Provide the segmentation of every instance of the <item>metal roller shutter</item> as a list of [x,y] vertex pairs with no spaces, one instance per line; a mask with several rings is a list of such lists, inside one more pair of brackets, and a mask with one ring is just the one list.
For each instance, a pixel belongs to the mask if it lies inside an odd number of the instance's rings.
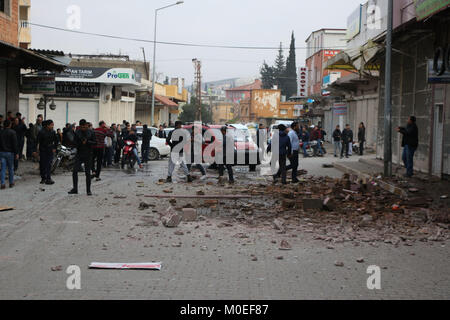
[[76,123],[78,124],[81,119],[85,119],[87,121],[92,123],[94,128],[98,127],[99,117],[99,101],[69,101],[69,110],[68,117],[69,123]]

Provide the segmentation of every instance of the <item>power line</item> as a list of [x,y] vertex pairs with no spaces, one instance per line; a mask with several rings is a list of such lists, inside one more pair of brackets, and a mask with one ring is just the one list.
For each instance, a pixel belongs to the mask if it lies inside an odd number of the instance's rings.
[[[146,39],[132,38],[105,34],[86,32],[45,25],[33,23],[30,22],[29,24],[37,27],[60,31],[73,33],[77,34],[94,36],[114,39],[131,41],[148,43],[152,43],[177,46],[194,47],[210,48],[231,49],[254,50],[279,50],[280,47],[239,46],[223,45],[218,45],[196,44],[191,43],[169,42],[148,40]],[[308,49],[308,47],[296,47],[295,50],[304,50]],[[330,49],[328,48],[314,47],[315,50]],[[291,47],[282,48],[284,50],[289,50]],[[345,48],[347,47],[334,47],[334,49]]]

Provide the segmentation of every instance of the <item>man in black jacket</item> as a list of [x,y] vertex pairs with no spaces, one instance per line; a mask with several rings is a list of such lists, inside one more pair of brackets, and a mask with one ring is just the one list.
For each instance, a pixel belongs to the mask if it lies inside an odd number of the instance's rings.
[[5,184],[6,168],[8,168],[9,180],[9,184],[10,188],[14,187],[14,158],[18,159],[18,143],[16,133],[15,131],[11,129],[11,122],[8,120],[4,120],[4,128],[0,130],[0,157],[1,171],[0,175],[1,181],[1,190],[6,188]]
[[334,157],[338,157],[338,154],[341,154],[341,150],[342,146],[341,141],[342,133],[338,124],[336,127],[336,128],[333,133],[334,152]]
[[349,144],[354,141],[353,140],[354,135],[352,130],[351,129],[349,124],[347,124],[345,129],[343,130],[341,138],[342,138],[342,143],[341,158],[343,158],[344,150],[346,154],[346,158],[349,158]]
[[55,182],[51,178],[51,166],[53,159],[55,153],[58,145],[58,139],[56,133],[53,129],[54,128],[54,124],[52,120],[47,120],[43,122],[43,128],[38,134],[37,141],[40,158],[40,164],[41,184],[53,185]]
[[402,144],[403,149],[404,147],[402,158],[407,171],[405,175],[407,177],[412,177],[414,173],[414,162],[413,162],[415,151],[417,150],[419,143],[418,132],[418,128],[416,124],[416,117],[411,116],[408,121],[406,128],[402,127],[397,128],[397,131],[403,135]]
[[150,145],[152,137],[152,133],[150,129],[149,130],[147,125],[144,125],[143,127],[142,142],[141,151],[142,157],[142,161],[143,163],[147,163],[149,160],[149,155]]
[[93,148],[97,143],[95,135],[90,129],[89,131],[86,120],[82,119],[79,123],[80,128],[75,132],[74,139],[74,145],[77,150],[77,154],[75,159],[75,163],[73,171],[73,189],[68,194],[78,194],[78,172],[80,171],[82,163],[84,163],[86,179],[86,183],[87,195],[90,196],[92,195],[91,190],[91,170],[92,162]]

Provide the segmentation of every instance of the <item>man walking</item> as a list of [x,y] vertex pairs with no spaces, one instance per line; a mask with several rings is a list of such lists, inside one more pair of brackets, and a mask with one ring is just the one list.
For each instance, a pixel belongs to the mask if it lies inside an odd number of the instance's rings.
[[0,130],[0,163],[1,167],[0,178],[0,188],[5,190],[6,186],[5,185],[6,169],[8,169],[9,181],[9,187],[12,188],[14,187],[14,158],[18,159],[18,143],[16,133],[15,131],[11,129],[11,123],[9,120],[5,120],[3,129]]
[[[227,144],[229,145],[233,145],[234,143],[234,139],[230,137],[227,136],[227,128],[228,127],[224,126],[221,129],[222,139],[223,139],[222,143],[223,157],[223,163],[218,165],[219,173],[219,183],[223,183],[224,170],[227,169],[230,184],[234,184],[235,181],[234,178],[232,163],[234,163],[234,159],[227,158]],[[234,158],[234,151],[233,153],[233,158]]]
[[300,147],[299,132],[299,125],[297,122],[293,122],[291,126],[291,130],[289,131],[288,136],[290,140],[291,146],[291,150],[290,165],[286,167],[286,171],[292,170],[292,183],[298,183],[299,181],[297,178],[299,163],[299,151]]
[[402,127],[397,128],[398,132],[403,135],[402,141],[402,145],[403,149],[402,159],[406,168],[406,172],[405,177],[412,177],[414,174],[414,155],[418,147],[419,143],[418,132],[418,128],[416,124],[416,116],[411,116],[408,121],[406,128]]
[[336,128],[333,133],[334,151],[334,157],[338,157],[338,153],[340,155],[341,153],[342,145],[341,143],[342,133],[338,124],[336,127]]
[[149,160],[149,155],[150,145],[152,137],[152,134],[150,129],[147,128],[149,127],[145,124],[143,127],[142,144],[141,149],[142,161],[143,163],[147,163]]
[[[278,159],[272,159],[273,162],[278,160],[280,168],[280,175],[278,173],[273,176],[274,184],[276,184],[279,176],[281,175],[282,180],[282,184],[287,185],[286,172],[286,165],[287,157],[291,158],[292,149],[290,139],[287,133],[286,134],[287,128],[282,124],[278,126],[279,134],[279,155]],[[270,153],[272,146],[272,140],[268,149]]]
[[94,130],[97,143],[94,147],[93,159],[93,163],[96,181],[101,181],[100,175],[102,167],[103,159],[105,152],[106,142],[105,144],[106,137],[112,138],[112,133],[107,127],[106,123],[102,120],[99,124],[99,127]]
[[75,146],[77,150],[73,172],[73,189],[68,194],[78,194],[78,173],[81,169],[81,165],[84,164],[85,169],[86,181],[86,185],[87,195],[90,196],[92,195],[91,190],[91,171],[93,148],[97,143],[95,135],[90,129],[89,131],[86,120],[82,119],[79,123],[79,130],[75,131],[74,142]]
[[309,144],[310,137],[306,126],[303,126],[301,136],[302,146],[304,157],[305,158],[309,157],[307,153],[307,148]]
[[[182,121],[176,121],[175,126],[175,130],[170,132],[166,139],[166,143],[171,147],[171,153],[169,157],[168,168],[168,176],[165,183],[172,183],[172,175],[176,165],[172,158],[174,156],[172,153],[174,148],[179,144],[183,142],[183,136],[179,136],[177,141],[172,139],[173,133],[177,131],[182,129]],[[188,168],[185,162],[183,152],[183,148],[180,149],[179,155],[180,165],[187,177],[187,182],[190,183],[193,181]]]
[[47,120],[43,122],[43,129],[39,133],[37,139],[38,147],[40,158],[40,164],[41,184],[53,185],[55,182],[51,178],[51,166],[53,159],[54,154],[56,151],[58,144],[58,139],[56,133],[53,129],[54,129],[54,124],[52,120]]
[[350,144],[353,140],[353,132],[350,128],[350,126],[351,125],[347,124],[345,129],[343,130],[342,135],[342,142],[341,159],[343,158],[344,150],[346,154],[346,158],[349,158],[349,146]]

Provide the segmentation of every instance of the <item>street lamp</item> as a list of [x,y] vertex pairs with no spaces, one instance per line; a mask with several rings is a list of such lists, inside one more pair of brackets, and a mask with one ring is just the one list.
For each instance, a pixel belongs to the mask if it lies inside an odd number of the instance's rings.
[[39,103],[37,104],[37,108],[40,110],[44,110],[44,120],[46,120],[47,107],[47,103],[51,103],[49,105],[50,110],[54,111],[55,109],[56,111],[56,105],[53,99],[46,96],[42,97],[41,96]]
[[155,16],[154,37],[154,43],[153,62],[152,83],[152,100],[151,121],[151,125],[155,124],[154,123],[155,100],[155,87],[156,67],[156,43],[157,37],[156,39],[157,25],[157,15],[159,11],[173,6],[179,5],[184,3],[184,1],[177,1],[176,3],[163,7],[159,8],[155,10]]

